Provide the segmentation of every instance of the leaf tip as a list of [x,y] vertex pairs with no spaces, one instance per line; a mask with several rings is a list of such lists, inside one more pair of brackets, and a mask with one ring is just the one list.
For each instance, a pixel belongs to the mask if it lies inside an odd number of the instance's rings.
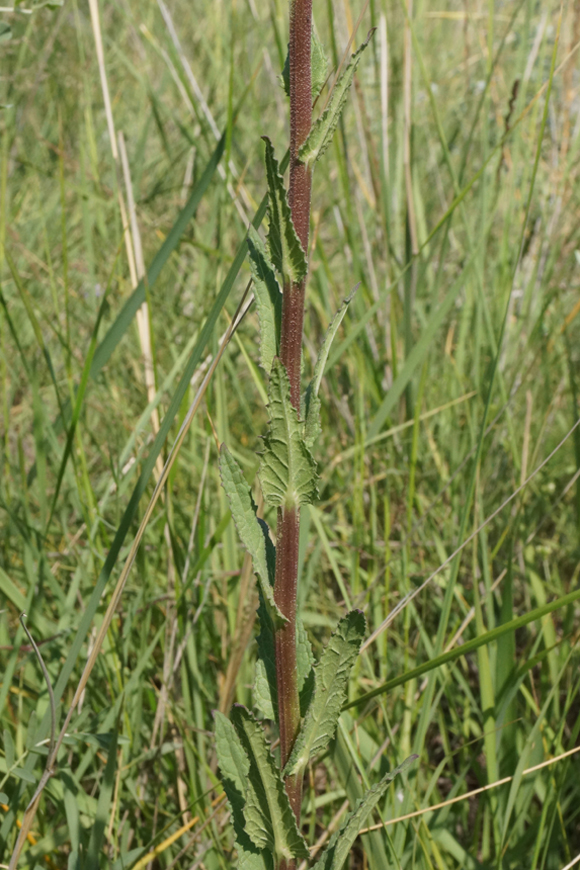
[[350,303],[356,294],[361,285],[361,281],[359,281],[353,288],[348,295],[344,300],[345,304],[350,304]]
[[364,43],[365,46],[368,45],[373,36],[377,29],[377,27],[372,27],[368,32],[365,40]]

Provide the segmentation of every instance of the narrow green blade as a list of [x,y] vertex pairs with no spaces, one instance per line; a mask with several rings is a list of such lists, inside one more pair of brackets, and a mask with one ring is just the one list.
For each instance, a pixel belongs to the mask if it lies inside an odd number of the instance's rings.
[[367,793],[357,804],[354,810],[345,820],[338,831],[331,838],[327,849],[311,870],[341,870],[360,831],[365,824],[367,819],[385,792],[390,783],[418,757],[414,755],[406,759],[403,763],[383,777],[380,782],[370,789]]
[[307,167],[311,168],[325,152],[331,143],[334,132],[337,126],[348,95],[349,90],[362,55],[367,46],[374,31],[371,30],[365,41],[351,57],[350,61],[335,85],[328,106],[313,126],[309,135],[299,150],[299,158]]
[[220,451],[219,463],[221,479],[238,533],[244,546],[252,558],[254,569],[259,579],[262,593],[272,617],[281,624],[287,621],[276,605],[273,592],[275,560],[268,559],[267,545],[269,541],[267,526],[259,521],[256,514],[257,509],[249,487],[238,464],[226,446],[222,444]]
[[305,718],[284,771],[284,775],[300,775],[312,757],[324,751],[334,736],[345,697],[351,669],[358,655],[367,624],[363,612],[354,610],[340,621],[321,657],[320,661],[314,670],[314,693]]

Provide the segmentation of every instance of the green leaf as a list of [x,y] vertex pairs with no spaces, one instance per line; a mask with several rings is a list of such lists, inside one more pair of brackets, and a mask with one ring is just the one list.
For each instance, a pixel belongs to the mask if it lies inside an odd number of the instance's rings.
[[314,670],[314,695],[284,771],[285,776],[302,773],[311,757],[325,750],[335,733],[342,706],[344,702],[351,669],[360,649],[366,626],[363,612],[355,610],[346,615],[339,623]]
[[0,21],[0,43],[9,41],[12,37],[12,32],[10,24],[4,21]]
[[285,506],[290,508],[313,502],[317,495],[317,481],[316,464],[302,437],[301,427],[296,410],[290,401],[290,385],[286,370],[282,362],[276,358],[273,363],[269,386],[269,401],[270,427],[265,440],[265,448],[260,465],[259,476],[265,501],[272,506]]
[[[138,310],[146,299],[146,288],[151,292],[164,267],[179,244],[184,233],[209,187],[224,152],[226,138],[225,133],[220,139],[209,161],[185,205],[167,234],[163,243],[155,255],[147,271],[146,277],[142,279],[127,300],[95,352],[90,372],[92,378],[96,379],[125,334]],[[245,239],[237,254],[231,269],[224,282],[232,285],[246,256],[247,248]],[[256,216],[255,225],[259,225],[264,213],[261,206]],[[217,308],[216,319],[226,299],[220,299]],[[213,309],[209,316],[208,321],[212,319]]]
[[274,357],[278,354],[281,322],[282,294],[275,273],[264,246],[256,230],[250,225],[248,236],[248,242],[249,256],[260,329],[260,364],[269,373],[271,369]]
[[328,72],[328,62],[324,48],[314,28],[313,27],[312,32],[311,61],[311,75],[312,95],[313,103],[319,95],[326,81]]
[[232,712],[232,720],[251,763],[248,780],[250,785],[247,790],[244,812],[246,823],[246,833],[258,848],[266,849],[273,853],[276,865],[283,860],[290,861],[294,858],[309,858],[309,851],[300,832],[278,769],[266,741],[262,727],[243,706],[235,706]]
[[338,831],[331,837],[327,849],[311,870],[341,870],[360,831],[365,824],[369,816],[385,792],[389,784],[396,776],[407,768],[418,756],[414,755],[408,758],[394,770],[384,776],[379,783],[370,789],[364,797],[357,804],[354,810],[345,820]]
[[34,775],[29,771],[23,768],[12,768],[10,772],[13,776],[19,779],[32,784],[36,784],[37,781]]
[[216,710],[215,715],[216,751],[221,774],[221,779],[230,807],[235,835],[240,867],[249,870],[268,870],[272,866],[266,862],[246,832],[246,823],[244,811],[249,792],[253,787],[250,778],[250,761],[238,734],[231,721],[220,712]]
[[275,660],[270,658],[266,659],[261,656],[256,660],[255,671],[255,678],[253,695],[254,703],[262,718],[277,722],[277,692],[275,679],[272,681],[272,669],[275,677]]
[[265,161],[269,195],[268,213],[269,217],[268,244],[271,260],[278,272],[283,276],[284,280],[288,279],[293,283],[299,283],[305,278],[307,271],[307,258],[295,230],[288,202],[287,194],[270,138],[262,136],[266,146],[265,153]]
[[15,747],[11,733],[8,729],[4,729],[3,734],[4,749],[6,768],[8,771],[15,765]]
[[254,691],[254,704],[264,718],[277,722],[277,688],[274,635],[274,627],[262,596],[261,595],[258,610],[258,614],[260,626],[260,632],[257,637],[258,657],[256,661]]
[[215,723],[216,749],[219,765],[222,775],[222,780],[229,780],[242,798],[245,794],[250,765],[247,755],[244,751],[237,733],[230,720],[220,711],[215,711],[214,715]]
[[349,63],[334,86],[330,100],[327,107],[313,126],[307,138],[300,148],[298,154],[300,160],[308,167],[312,167],[320,158],[328,148],[344,107],[350,86],[364,50],[367,46],[374,30],[371,30],[365,41],[359,48],[356,53],[352,55]]
[[[220,450],[219,466],[222,484],[229,502],[231,512],[242,543],[252,557],[254,569],[259,579],[262,593],[273,616],[278,622],[283,623],[287,621],[275,604],[273,590],[274,583],[272,550],[273,546],[270,541],[266,524],[257,519],[256,506],[253,500],[250,488],[241,471],[238,464],[224,443]],[[270,548],[270,558],[267,556]]]
[[297,616],[296,625],[297,636],[296,643],[297,675],[298,690],[300,695],[301,709],[301,714],[304,715],[311,698],[313,687],[313,667],[315,660],[312,652],[312,648],[305,628],[301,618]]
[[580,588],[528,613],[516,618],[462,644],[434,658],[429,661],[398,676],[344,705],[345,710],[367,702],[377,696],[385,693],[396,687],[468,654],[482,646],[493,642],[508,632],[516,631],[531,622],[541,619],[548,614],[558,609],[563,608],[580,599]]
[[[322,44],[313,26],[312,33],[311,58],[311,77],[312,97],[313,103],[319,95],[326,81],[328,68],[328,61]],[[290,92],[289,61],[289,53],[287,53],[284,66],[282,73],[282,82],[286,94],[289,98]]]
[[304,439],[307,447],[311,448],[321,432],[320,421],[320,401],[318,397],[319,390],[333,340],[344,317],[347,309],[361,283],[359,282],[344,301],[334,316],[326,333],[316,362],[312,379],[304,394]]
[[[260,624],[260,632],[257,637],[258,653],[255,672],[254,695],[254,704],[264,718],[277,722],[277,690],[274,635],[273,625],[262,598],[261,597],[258,612]],[[312,695],[313,673],[312,667],[314,660],[310,643],[301,618],[297,617],[297,679],[300,698],[301,712],[304,716]]]
[[238,853],[238,870],[274,870],[273,859],[271,854],[267,851],[260,851],[255,849],[251,850],[244,847],[236,840],[235,847]]
[[113,796],[117,763],[117,729],[115,728],[112,741],[108,751],[107,761],[101,783],[95,820],[91,831],[87,854],[86,866],[88,870],[98,870],[100,861],[100,854],[105,841],[107,823],[109,819],[111,803]]

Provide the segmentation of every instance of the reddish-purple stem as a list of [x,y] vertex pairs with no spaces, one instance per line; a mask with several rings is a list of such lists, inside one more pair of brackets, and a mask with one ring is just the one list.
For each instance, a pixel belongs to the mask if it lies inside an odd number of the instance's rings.
[[[289,758],[300,724],[300,710],[296,668],[296,612],[299,533],[299,508],[294,507],[281,507],[278,511],[276,572],[274,594],[277,605],[289,621],[276,632],[276,662],[281,762],[282,769]],[[292,0],[290,15],[289,64],[290,72],[290,172],[289,201],[294,225],[304,251],[308,251],[311,192],[311,173],[298,160],[298,150],[310,131],[312,110],[311,85],[311,50],[312,0]],[[300,379],[305,289],[305,280],[297,284],[286,283],[283,297],[280,356],[289,376],[292,404],[300,412]],[[285,784],[292,807],[299,824],[302,792],[302,778],[287,777]],[[291,862],[278,870],[293,870],[295,863]]]

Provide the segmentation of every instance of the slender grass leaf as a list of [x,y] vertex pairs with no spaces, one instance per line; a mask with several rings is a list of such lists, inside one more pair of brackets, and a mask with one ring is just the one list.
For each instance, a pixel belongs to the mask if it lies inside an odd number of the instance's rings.
[[366,627],[366,622],[363,613],[355,610],[346,615],[339,623],[322,655],[319,663],[314,669],[314,690],[312,699],[284,772],[284,776],[302,774],[310,758],[324,751],[334,736],[345,697],[351,669],[358,655]]
[[269,373],[271,369],[274,357],[278,355],[280,338],[282,297],[281,289],[266,250],[256,230],[251,225],[248,234],[248,246],[251,272],[253,277],[255,294],[260,330],[260,364]]
[[288,201],[287,194],[270,138],[264,136],[265,147],[265,161],[268,186],[268,206],[269,226],[267,239],[271,260],[275,267],[283,278],[293,283],[299,283],[305,278],[307,271],[307,258],[295,230]]
[[367,46],[374,31],[371,29],[365,41],[351,57],[350,61],[344,70],[334,88],[328,105],[320,117],[312,127],[311,131],[299,150],[299,158],[307,167],[311,168],[325,152],[329,146],[338,123],[355,73],[363,53]]
[[304,394],[304,439],[306,444],[310,449],[321,433],[320,418],[320,401],[318,397],[318,393],[330,351],[332,343],[348,307],[360,285],[360,281],[345,300],[334,316],[326,333],[316,362],[312,379]]
[[471,652],[486,644],[492,643],[505,634],[516,630],[534,621],[541,619],[547,614],[567,606],[580,598],[580,588],[574,591],[530,612],[501,625],[469,641],[465,642],[460,646],[438,656],[430,661],[388,681],[375,689],[344,705],[343,710],[349,709],[387,692],[394,688],[420,676]]
[[[312,28],[311,59],[311,82],[312,98],[313,103],[319,95],[326,81],[328,72],[328,60],[322,44],[314,28]],[[282,83],[286,94],[289,98],[290,92],[290,82],[289,51],[286,56],[284,67],[282,73]]]
[[125,304],[95,352],[90,371],[91,377],[96,378],[121,340],[141,305],[146,299],[146,288],[151,291],[170,256],[177,247],[184,232],[207,190],[223,154],[225,143],[225,134],[219,141],[204,171],[162,245],[152,261],[145,278],[141,280]]
[[9,251],[5,248],[4,255],[7,263],[9,267],[17,289],[27,314],[38,345],[45,359],[53,385],[57,402],[59,407],[60,416],[63,418],[63,411],[58,384],[49,349],[44,339],[43,333],[35,313],[32,299],[29,292],[23,282]]
[[35,784],[37,783],[37,778],[29,771],[23,768],[12,768],[10,772],[13,776],[19,779],[28,783]]
[[5,595],[8,600],[12,602],[18,611],[25,611],[27,608],[26,599],[11,579],[1,567],[0,570],[0,591]]
[[29,718],[26,735],[25,746],[27,750],[33,749],[35,743],[36,731],[38,727],[37,714],[35,709]]
[[232,720],[251,762],[249,781],[254,786],[247,789],[244,813],[246,824],[246,833],[258,848],[265,848],[272,852],[276,863],[283,861],[290,861],[294,858],[309,858],[309,851],[300,832],[278,769],[266,741],[262,727],[243,706],[235,706],[232,712]]
[[270,427],[265,440],[265,447],[260,465],[259,476],[265,500],[270,505],[290,508],[313,502],[317,495],[317,479],[316,464],[302,437],[301,427],[296,410],[290,401],[290,385],[286,370],[282,362],[276,358],[273,365],[269,385],[269,401]]
[[3,746],[5,757],[6,768],[9,770],[15,765],[15,749],[13,739],[11,733],[8,729],[3,729]]
[[54,490],[50,515],[46,527],[48,531],[53,518],[66,468],[73,444],[76,427],[79,419],[95,352],[98,333],[103,315],[108,303],[108,296],[111,284],[112,272],[111,277],[107,283],[100,305],[90,341],[87,355],[84,363],[79,386],[77,390],[71,420]]
[[425,328],[420,338],[413,347],[403,366],[388,391],[373,419],[368,430],[368,438],[378,435],[389,415],[397,403],[411,379],[415,370],[419,366],[432,343],[436,333],[451,309],[460,292],[464,287],[465,276],[461,274],[452,285],[440,305],[432,312]]
[[80,812],[76,792],[69,787],[69,783],[65,780],[63,783],[63,801],[66,818],[68,834],[73,852],[78,852],[81,841],[81,829]]
[[[502,822],[502,835],[501,848],[509,837],[510,823],[524,772],[529,763],[530,756],[534,749],[539,749],[538,743],[542,744],[540,736],[546,715],[557,693],[561,690],[560,683],[565,674],[569,664],[572,653],[571,651],[565,659],[562,667],[558,673],[542,706],[535,718],[533,727],[527,736],[521,749],[518,753],[519,757],[516,769],[510,785],[507,802],[504,810]],[[539,758],[543,754],[540,749]]]
[[254,569],[259,579],[262,594],[274,619],[280,624],[287,621],[276,605],[274,599],[272,565],[268,566],[267,545],[269,538],[266,524],[259,522],[256,513],[257,509],[252,496],[250,488],[241,471],[237,462],[224,443],[220,450],[219,464],[222,483],[240,539],[252,558]]
[[402,773],[419,756],[413,755],[408,758],[400,765],[382,778],[380,782],[373,786],[357,804],[353,812],[349,814],[338,831],[333,834],[325,851],[311,870],[341,870],[361,829],[390,784],[398,774]]
[[100,863],[100,853],[104,842],[106,825],[108,820],[113,793],[117,760],[117,728],[114,729],[112,742],[108,750],[108,756],[98,801],[96,816],[91,834],[87,852],[87,870],[98,870]]

